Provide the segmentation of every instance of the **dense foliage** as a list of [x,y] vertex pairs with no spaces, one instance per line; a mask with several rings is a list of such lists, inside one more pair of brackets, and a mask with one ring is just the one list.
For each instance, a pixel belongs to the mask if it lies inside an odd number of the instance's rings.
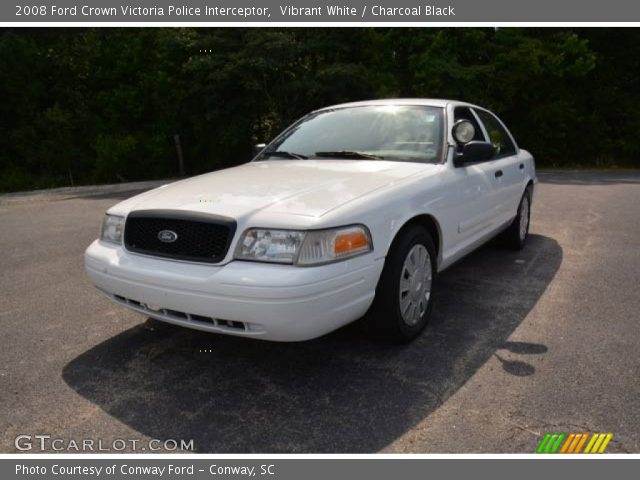
[[4,29],[0,34],[0,191],[77,184],[179,176],[175,134],[180,136],[186,174],[194,174],[248,161],[252,144],[269,139],[297,117],[315,108],[338,102],[384,97],[438,97],[462,99],[494,109],[511,128],[518,141],[535,155],[540,166],[638,166],[640,143],[633,136],[640,128],[640,31],[636,29],[475,29],[290,28],[122,29]]

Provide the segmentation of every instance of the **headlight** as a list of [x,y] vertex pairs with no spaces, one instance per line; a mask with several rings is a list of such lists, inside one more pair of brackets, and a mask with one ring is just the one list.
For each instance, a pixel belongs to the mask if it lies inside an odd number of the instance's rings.
[[122,243],[122,232],[123,234],[125,220],[124,217],[113,215],[106,214],[102,226],[100,239],[104,241],[120,244]]
[[259,229],[248,229],[242,236],[235,252],[236,259],[277,263],[294,264],[302,266],[308,266],[334,262],[372,251],[373,247],[371,237],[367,228],[361,225],[350,226],[331,229],[306,231]]
[[243,235],[236,249],[235,256],[237,259],[289,264],[293,263],[299,248],[305,236],[305,232],[288,230],[262,229],[248,229]]

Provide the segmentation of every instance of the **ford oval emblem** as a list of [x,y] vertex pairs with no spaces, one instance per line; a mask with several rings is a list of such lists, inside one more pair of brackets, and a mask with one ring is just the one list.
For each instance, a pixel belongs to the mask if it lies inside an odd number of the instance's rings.
[[159,232],[158,231],[157,239],[164,243],[172,243],[176,241],[178,237],[177,233],[171,230],[163,230]]

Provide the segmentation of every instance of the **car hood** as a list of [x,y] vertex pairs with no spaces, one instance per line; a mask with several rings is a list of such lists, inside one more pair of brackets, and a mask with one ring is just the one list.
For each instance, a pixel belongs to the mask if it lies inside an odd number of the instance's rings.
[[238,219],[260,212],[314,217],[318,217],[373,191],[390,186],[408,177],[440,169],[440,165],[414,163],[364,160],[274,160],[248,163],[243,165],[202,175],[170,184],[128,199],[112,209],[112,213],[126,214],[130,211],[144,209],[166,209],[194,211],[226,216]]

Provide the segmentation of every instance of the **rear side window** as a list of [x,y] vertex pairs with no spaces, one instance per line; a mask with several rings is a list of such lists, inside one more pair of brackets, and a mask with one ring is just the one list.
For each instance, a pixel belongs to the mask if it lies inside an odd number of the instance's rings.
[[496,150],[495,158],[499,158],[516,154],[516,148],[508,133],[494,115],[486,111],[477,109],[475,111],[482,123],[483,123],[489,137],[489,141],[492,143]]

